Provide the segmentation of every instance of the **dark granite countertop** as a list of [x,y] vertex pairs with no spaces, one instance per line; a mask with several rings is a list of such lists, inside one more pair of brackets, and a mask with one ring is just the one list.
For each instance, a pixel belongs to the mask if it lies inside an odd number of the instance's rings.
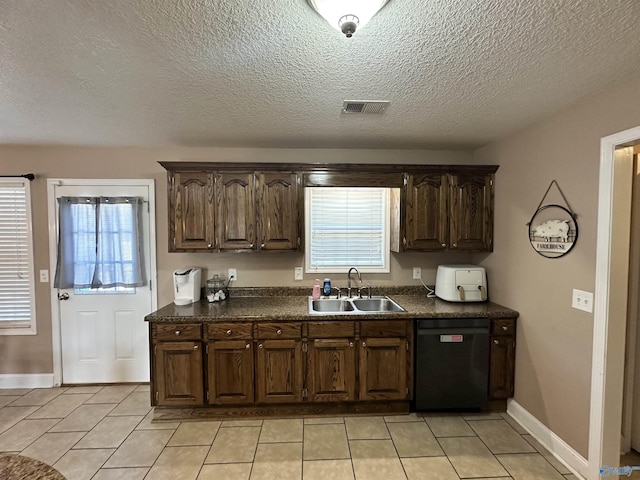
[[412,287],[394,287],[378,291],[374,291],[374,295],[387,295],[404,308],[406,312],[322,314],[310,314],[308,306],[309,289],[281,288],[232,289],[230,297],[221,302],[210,303],[205,299],[190,305],[180,306],[171,303],[146,316],[145,321],[169,323],[192,321],[203,322],[228,321],[261,321],[336,320],[422,318],[469,318],[474,317],[513,318],[518,316],[518,312],[491,302],[457,303],[444,301],[436,298],[428,298],[424,289]]

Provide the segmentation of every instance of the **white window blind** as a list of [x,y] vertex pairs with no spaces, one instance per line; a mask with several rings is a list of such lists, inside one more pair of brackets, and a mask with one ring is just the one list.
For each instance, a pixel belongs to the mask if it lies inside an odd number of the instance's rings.
[[358,267],[359,271],[389,272],[389,219],[388,188],[324,187],[309,187],[305,190],[306,254],[306,271],[311,272],[326,272],[345,273],[352,266]]
[[0,185],[0,334],[35,334],[35,320],[32,235],[31,222],[30,187],[28,180],[1,180]]

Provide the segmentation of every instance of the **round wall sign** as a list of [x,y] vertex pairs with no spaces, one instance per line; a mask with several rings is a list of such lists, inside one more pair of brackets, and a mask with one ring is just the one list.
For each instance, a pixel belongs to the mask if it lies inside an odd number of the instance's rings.
[[529,236],[530,242],[535,251],[541,255],[548,258],[558,258],[566,254],[572,249],[576,242],[578,237],[578,226],[574,215],[565,207],[558,205],[546,205],[539,208],[534,214],[529,224]]

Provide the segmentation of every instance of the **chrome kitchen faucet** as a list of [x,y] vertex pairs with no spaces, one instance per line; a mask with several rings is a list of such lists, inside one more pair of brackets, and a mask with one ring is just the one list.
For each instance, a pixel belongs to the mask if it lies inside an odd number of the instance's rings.
[[350,298],[352,297],[351,292],[352,289],[351,284],[351,272],[355,270],[358,276],[358,280],[360,284],[362,284],[362,280],[361,275],[357,268],[356,267],[352,267],[348,270],[347,279],[348,277],[347,286],[347,297]]

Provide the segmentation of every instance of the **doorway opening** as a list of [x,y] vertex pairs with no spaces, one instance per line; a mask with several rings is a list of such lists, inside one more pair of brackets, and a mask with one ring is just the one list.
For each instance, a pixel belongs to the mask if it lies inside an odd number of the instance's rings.
[[[617,467],[620,459],[626,332],[629,271],[629,239],[631,225],[632,157],[620,155],[620,147],[631,146],[640,142],[640,126],[601,139],[601,155],[599,180],[596,267],[596,282],[594,307],[594,323],[588,470],[588,479],[599,479],[601,466]],[[626,243],[626,252],[617,248]],[[618,195],[620,189],[627,194]]]

